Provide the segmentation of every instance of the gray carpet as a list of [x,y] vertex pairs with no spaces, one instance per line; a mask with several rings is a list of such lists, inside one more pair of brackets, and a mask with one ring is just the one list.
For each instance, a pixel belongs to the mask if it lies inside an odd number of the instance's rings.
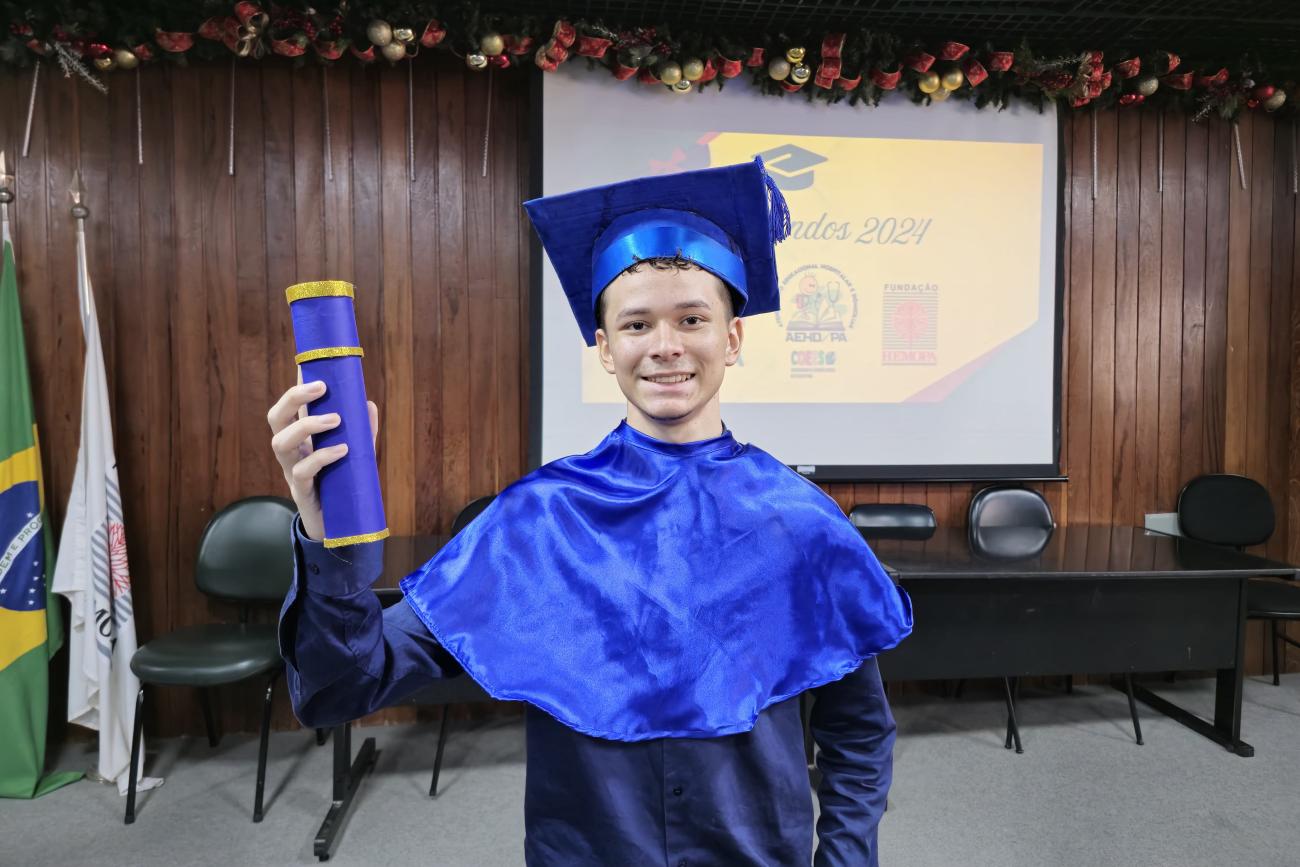
[[[1002,707],[996,693],[975,691],[958,700],[918,695],[895,702],[900,727],[890,809],[881,827],[882,863],[894,867],[917,865],[1292,865],[1300,861],[1300,679],[1300,674],[1287,676],[1279,689],[1258,678],[1245,685],[1244,737],[1257,748],[1256,758],[1238,758],[1149,709],[1141,709],[1146,746],[1135,745],[1123,694],[1100,686],[1081,687],[1072,695],[1044,688],[1023,694],[1020,709],[1026,752],[1019,756],[1002,749]],[[317,747],[309,732],[275,734],[271,746],[266,821],[255,826],[250,819],[257,740],[230,735],[214,750],[200,737],[151,742],[148,772],[168,778],[164,788],[142,795],[136,825],[122,826],[123,799],[103,785],[83,781],[35,802],[0,801],[0,865],[249,865],[312,864],[311,840],[329,802],[331,746]],[[508,720],[453,730],[445,756],[440,797],[426,797],[437,729],[412,726],[360,729],[356,736],[375,736],[382,752],[375,772],[366,782],[331,863],[472,867],[522,864],[524,755],[522,723]],[[1203,714],[1211,712],[1212,683],[1201,680],[1154,685],[1158,691]],[[59,768],[87,767],[91,762],[79,746],[57,757]]]

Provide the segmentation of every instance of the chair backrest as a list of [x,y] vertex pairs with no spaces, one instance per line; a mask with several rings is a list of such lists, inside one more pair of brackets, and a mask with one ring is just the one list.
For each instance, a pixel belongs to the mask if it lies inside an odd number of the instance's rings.
[[495,500],[495,495],[484,495],[473,500],[460,510],[453,523],[451,535],[455,536],[488,507]]
[[1052,529],[1056,526],[1049,505],[1041,494],[1029,489],[1017,487],[990,487],[980,491],[972,498],[968,515],[968,525],[973,531],[990,527],[1028,527]]
[[269,496],[255,496],[236,501],[219,511],[209,522],[200,539],[195,571],[196,584],[204,593],[230,600],[248,602],[282,600],[292,581],[294,570],[294,551],[291,530],[296,511],[295,503],[285,498]]
[[854,505],[849,513],[850,522],[873,538],[906,539],[926,539],[932,536],[938,524],[933,511],[928,505],[904,503],[875,503]]
[[1245,476],[1229,474],[1209,474],[1196,477],[1186,484],[1180,493],[1176,507],[1182,534],[1190,538],[1221,545],[1244,547],[1260,544],[1270,538],[1275,529],[1275,513],[1267,490],[1258,482]]

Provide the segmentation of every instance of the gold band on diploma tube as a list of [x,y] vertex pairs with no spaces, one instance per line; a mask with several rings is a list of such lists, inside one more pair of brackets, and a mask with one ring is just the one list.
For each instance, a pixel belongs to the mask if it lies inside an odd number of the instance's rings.
[[325,538],[323,544],[325,548],[333,548],[379,541],[388,538],[390,534],[388,528],[384,530],[372,533],[336,538]]
[[315,281],[296,284],[289,287],[285,290],[286,298],[288,303],[309,298],[328,297],[335,296],[355,299],[354,286],[346,281],[329,280],[331,281]]
[[300,364],[309,361],[327,358],[334,358],[354,356],[359,357],[365,357],[362,347],[344,347],[326,347],[305,351],[295,355],[295,363]]

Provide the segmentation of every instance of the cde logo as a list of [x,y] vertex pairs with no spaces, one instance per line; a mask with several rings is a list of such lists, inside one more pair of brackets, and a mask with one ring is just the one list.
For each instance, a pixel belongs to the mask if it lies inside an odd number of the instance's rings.
[[791,345],[789,359],[792,378],[806,378],[835,371],[837,359],[835,345],[846,343],[856,323],[858,308],[858,294],[845,274],[833,266],[822,264],[809,264],[797,268],[784,278],[781,289],[781,308],[775,315],[777,325],[785,330],[785,341]]

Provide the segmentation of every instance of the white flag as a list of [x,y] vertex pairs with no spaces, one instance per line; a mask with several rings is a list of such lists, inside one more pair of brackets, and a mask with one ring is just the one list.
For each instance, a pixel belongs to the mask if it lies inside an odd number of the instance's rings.
[[[53,590],[70,601],[68,721],[99,732],[98,774],[103,780],[115,782],[121,794],[127,791],[133,716],[139,684],[129,665],[137,646],[127,554],[107,392],[104,359],[85,253],[84,234],[78,231],[78,287],[86,350],[79,453],[55,568]],[[163,780],[142,777],[137,784],[139,791],[160,785]],[[142,773],[144,748],[141,742],[139,767]]]

